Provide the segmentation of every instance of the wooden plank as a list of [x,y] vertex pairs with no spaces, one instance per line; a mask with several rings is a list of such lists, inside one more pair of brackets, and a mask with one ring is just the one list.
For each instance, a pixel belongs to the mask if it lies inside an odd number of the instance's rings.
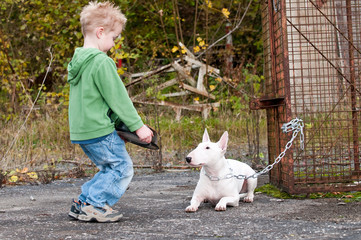
[[158,91],[168,87],[174,85],[178,83],[178,81],[175,77],[174,79],[172,79],[168,81],[157,86],[156,90],[157,88],[157,92]]
[[167,97],[175,97],[188,95],[191,93],[187,91],[180,91],[182,92],[177,92],[165,94],[162,94],[162,96]]
[[132,100],[134,104],[135,103],[146,104],[155,105],[166,106],[174,108],[178,108],[188,110],[201,112],[204,109],[200,106],[194,105],[182,105],[165,101],[154,102],[148,101],[136,100]]
[[185,46],[183,43],[179,42],[179,44],[178,42],[179,46],[185,50],[186,50],[187,55],[192,58],[195,59],[195,57],[191,51],[186,47]]
[[206,70],[204,66],[200,67],[199,69],[197,83],[197,89],[201,91],[206,91],[206,90],[203,83],[204,79],[204,75],[206,74]]
[[203,108],[211,108],[218,107],[220,106],[220,102],[214,102],[216,103],[211,103],[197,104],[193,104],[188,106],[197,106]]
[[[155,91],[159,91],[165,88],[173,85],[178,83],[178,81],[175,77],[174,79],[172,79],[166,82],[161,84],[156,87]],[[142,92],[138,94],[133,96],[132,99],[137,99],[141,97],[144,97],[146,93],[147,92]]]
[[205,91],[202,91],[198,89],[188,85],[184,83],[180,83],[180,87],[187,90],[195,93],[206,97],[208,98],[215,99],[215,96]]
[[212,108],[221,106],[219,102],[213,103],[200,104],[186,105],[182,105],[164,101],[159,102],[141,101],[137,100],[133,100],[134,103],[147,104],[158,105],[172,107],[176,113],[176,120],[179,121],[181,117],[182,108],[183,109],[193,111],[197,111],[202,113],[202,118],[207,119],[210,112]]
[[[200,67],[204,66],[205,68],[206,66],[207,65],[197,60],[191,58],[187,56],[185,56],[185,59],[186,61],[198,66]],[[220,70],[211,66],[208,65],[207,68],[208,68],[208,72],[214,72],[218,74],[220,73]]]
[[186,79],[192,86],[196,86],[196,81],[187,73],[186,69],[184,69],[181,65],[176,62],[172,63],[173,68],[179,73],[182,79]]
[[183,105],[169,102],[165,101],[154,102],[150,101],[136,100],[131,99],[134,103],[143,104],[157,105],[183,109],[187,110],[196,111],[200,112],[205,109],[208,109],[221,106],[219,102],[213,103],[197,104],[187,105]]
[[[148,73],[149,72],[141,72],[137,73],[129,74],[126,76],[129,78],[135,78],[142,77]],[[162,72],[166,73],[173,72],[176,70],[172,67],[171,67],[164,69]]]
[[[157,69],[147,72],[143,73],[143,76],[140,77],[136,79],[125,85],[127,87],[128,87],[132,85],[136,84],[149,77],[159,73],[167,69],[172,67],[172,64],[168,64],[166,65],[161,67]],[[175,61],[177,62],[177,61],[179,62],[180,60]]]

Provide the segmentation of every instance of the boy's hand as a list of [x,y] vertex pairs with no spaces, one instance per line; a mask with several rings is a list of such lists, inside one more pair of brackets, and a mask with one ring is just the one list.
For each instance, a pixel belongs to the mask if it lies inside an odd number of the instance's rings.
[[142,127],[137,130],[136,129],[136,133],[140,140],[144,142],[149,143],[151,142],[153,136],[153,132],[145,125],[142,126]]

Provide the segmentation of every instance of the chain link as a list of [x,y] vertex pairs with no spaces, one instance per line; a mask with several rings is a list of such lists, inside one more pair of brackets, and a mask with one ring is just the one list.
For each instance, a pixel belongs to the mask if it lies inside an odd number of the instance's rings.
[[297,137],[298,133],[300,133],[300,147],[303,151],[304,147],[304,137],[303,130],[304,124],[302,119],[295,118],[289,122],[284,124],[281,128],[285,134],[286,133],[293,131],[292,137],[290,141],[286,144],[284,151],[279,154],[279,155],[272,164],[268,165],[266,168],[261,171],[254,174],[244,179],[254,178],[257,178],[258,176],[266,173],[273,169],[274,165],[278,164],[282,159],[285,155],[286,153],[291,147],[295,138]]
[[266,173],[273,169],[274,166],[280,162],[292,145],[294,140],[298,135],[300,132],[300,147],[303,151],[304,147],[304,136],[303,132],[304,124],[302,119],[296,118],[289,122],[284,124],[281,128],[284,133],[293,132],[291,140],[286,144],[284,151],[280,153],[273,163],[269,165],[259,172],[256,173],[250,176],[240,175],[232,175],[233,169],[229,168],[231,172],[223,177],[221,177],[211,176],[206,173],[204,174],[212,181],[219,181],[225,179],[229,179],[234,177],[240,180],[244,179],[245,180],[246,180],[250,178],[258,178],[258,176]]

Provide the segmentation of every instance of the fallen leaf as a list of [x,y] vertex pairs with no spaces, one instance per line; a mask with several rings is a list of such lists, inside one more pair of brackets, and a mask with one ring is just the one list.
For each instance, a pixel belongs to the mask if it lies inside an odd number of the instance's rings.
[[33,179],[38,179],[38,176],[36,172],[30,172],[26,174],[28,175],[28,176]]
[[16,182],[17,182],[19,178],[17,177],[19,176],[12,176],[9,178],[9,182],[15,183]]

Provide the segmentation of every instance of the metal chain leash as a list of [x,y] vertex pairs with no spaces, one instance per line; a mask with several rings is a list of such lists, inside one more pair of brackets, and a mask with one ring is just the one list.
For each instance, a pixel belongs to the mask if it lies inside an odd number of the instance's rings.
[[246,179],[253,178],[257,178],[258,176],[266,173],[273,169],[274,165],[278,164],[282,159],[285,155],[286,153],[291,147],[295,138],[297,137],[298,133],[300,133],[300,147],[303,151],[304,147],[304,136],[303,132],[304,124],[302,119],[295,118],[289,122],[284,124],[281,128],[282,129],[284,133],[293,132],[291,140],[286,144],[284,151],[280,153],[273,163],[269,165],[261,171],[254,174],[250,176],[245,178]]
[[293,132],[291,140],[286,144],[284,151],[280,153],[273,163],[269,165],[265,168],[259,172],[256,173],[250,176],[240,175],[232,175],[233,169],[229,168],[231,172],[223,177],[211,176],[204,172],[207,177],[212,181],[217,181],[225,179],[229,179],[234,177],[241,180],[243,179],[246,180],[250,178],[256,178],[260,175],[264,174],[270,171],[274,166],[280,162],[292,145],[294,140],[300,132],[300,147],[303,151],[304,147],[304,135],[303,131],[304,125],[303,120],[298,118],[295,118],[289,122],[284,124],[281,128],[284,133]]

